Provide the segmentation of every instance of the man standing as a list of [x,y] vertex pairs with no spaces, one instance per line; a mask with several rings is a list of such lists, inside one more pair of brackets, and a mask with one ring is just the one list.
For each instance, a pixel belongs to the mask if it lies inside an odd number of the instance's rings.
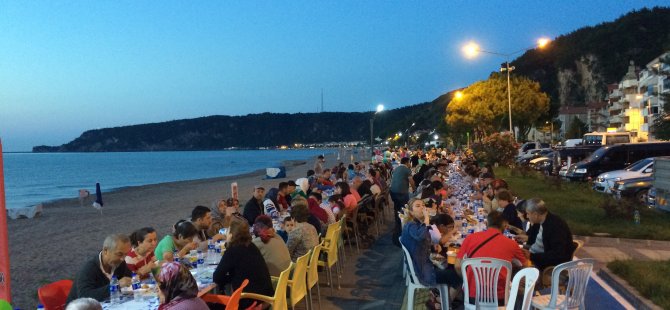
[[395,215],[394,214],[395,222],[395,227],[392,239],[393,244],[400,247],[399,239],[398,239],[401,233],[401,222],[398,214],[402,212],[402,208],[409,202],[409,190],[410,184],[413,188],[415,186],[410,167],[410,159],[406,157],[401,159],[401,164],[393,170],[390,188],[390,195],[394,205]]
[[[508,224],[500,212],[493,211],[488,214],[487,221],[488,230],[475,233],[465,238],[457,255],[457,260],[455,264],[455,269],[457,273],[461,273],[462,260],[465,258],[479,258],[483,257],[501,259],[509,262],[517,266],[522,266],[527,260],[526,256],[515,241],[505,237],[502,233]],[[504,269],[500,272],[497,289],[497,294],[500,305],[505,305],[505,283],[507,270]],[[467,274],[467,282],[469,285],[470,303],[474,305],[474,300],[476,293],[476,287],[473,273],[470,270]]]
[[538,198],[534,198],[526,201],[526,210],[529,222],[533,225],[529,231],[527,236],[522,235],[515,237],[519,240],[526,241],[529,247],[531,260],[536,267],[541,270],[549,266],[555,266],[565,262],[571,261],[575,247],[573,241],[572,234],[566,222],[561,218],[549,212],[544,201]]
[[116,276],[121,287],[127,287],[131,285],[131,272],[127,267],[124,259],[131,249],[130,239],[125,235],[118,234],[107,236],[103,244],[103,249],[86,263],[76,276],[71,289],[67,298],[67,302],[80,298],[87,297],[93,298],[99,301],[103,301],[110,297],[109,286],[112,276]]
[[251,227],[255,221],[256,217],[263,214],[263,199],[265,192],[265,188],[257,184],[254,188],[253,195],[249,201],[245,205],[243,212],[243,216],[248,222]]
[[325,163],[325,159],[323,155],[319,155],[317,158],[317,161],[315,162],[314,169],[313,169],[316,175],[321,175],[323,172],[323,164]]

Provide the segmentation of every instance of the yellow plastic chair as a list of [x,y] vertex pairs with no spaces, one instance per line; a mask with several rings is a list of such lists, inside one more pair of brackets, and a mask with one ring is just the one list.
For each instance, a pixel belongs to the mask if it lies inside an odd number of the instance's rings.
[[[308,298],[310,309],[313,309],[312,290],[313,287],[316,286],[319,305],[319,309],[321,309],[320,293],[320,289],[318,283],[319,279],[318,274],[318,262],[321,252],[324,242],[314,247],[310,258],[307,270],[307,282]],[[336,231],[332,232],[336,234]]]
[[252,293],[241,293],[241,299],[251,299],[261,301],[270,304],[273,310],[287,310],[287,298],[286,300],[287,292],[288,278],[290,273],[293,269],[295,265],[294,263],[291,263],[289,267],[285,270],[281,272],[280,276],[278,278],[277,285],[275,289],[275,293],[273,297]]
[[[332,235],[328,236],[324,240],[324,245],[321,251],[326,254],[319,258],[318,262],[318,266],[325,267],[327,275],[328,283],[331,289],[331,294],[333,294],[332,267],[338,263],[338,241],[340,234],[341,230],[337,229]],[[338,283],[338,289],[340,289],[339,271],[336,268],[336,276]]]
[[288,282],[288,286],[290,289],[288,297],[287,304],[291,306],[291,309],[294,309],[295,305],[301,301],[301,300],[305,299],[305,304],[306,308],[309,304],[305,298],[307,294],[307,269],[310,256],[311,256],[312,250],[304,255],[297,258],[291,279]]

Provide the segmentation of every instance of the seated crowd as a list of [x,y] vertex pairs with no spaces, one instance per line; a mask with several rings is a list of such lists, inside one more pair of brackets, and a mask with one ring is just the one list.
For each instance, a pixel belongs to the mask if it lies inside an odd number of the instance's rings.
[[[129,235],[116,234],[108,236],[104,241],[102,250],[88,261],[77,274],[67,299],[67,303],[78,304],[90,303],[91,299],[102,302],[110,298],[110,285],[114,276],[122,289],[131,286],[131,278],[136,274],[140,279],[157,281],[161,309],[209,309],[198,296],[197,282],[189,270],[190,266],[181,259],[196,251],[207,252],[210,244],[222,241],[226,246],[211,279],[220,288],[230,287],[234,290],[241,286],[245,279],[250,280],[243,292],[274,296],[274,290],[270,276],[277,276],[294,262],[320,243],[328,225],[336,223],[345,216],[350,217],[363,197],[379,194],[385,186],[386,165],[367,166],[357,163],[347,168],[341,163],[332,169],[322,167],[324,160],[319,158],[314,170],[310,170],[305,178],[280,183],[266,192],[264,186],[255,185],[249,199],[242,209],[238,200],[234,198],[222,199],[211,209],[204,206],[196,206],[192,209],[190,218],[179,220],[173,225],[171,233],[159,238],[155,229],[151,227],[140,228]],[[241,308],[246,308],[254,304],[253,300],[242,299],[240,303]],[[367,243],[372,238],[366,236]],[[360,223],[363,228],[366,223]]]
[[[392,172],[391,195],[395,209],[401,214],[396,220],[396,227],[393,242],[400,241],[410,254],[413,266],[419,281],[425,285],[447,284],[450,288],[450,298],[458,303],[464,300],[474,303],[475,292],[473,274],[468,272],[469,296],[462,296],[463,276],[461,272],[461,262],[468,258],[496,258],[512,263],[515,270],[531,264],[539,270],[571,261],[575,248],[570,230],[565,221],[549,211],[544,201],[538,198],[519,200],[513,195],[506,181],[496,178],[490,164],[480,168],[473,157],[462,154],[432,151],[424,153],[420,150],[411,154],[402,149],[389,155],[389,161],[399,157],[400,163]],[[454,204],[448,202],[457,200],[454,194],[457,190],[454,186],[465,186],[475,191],[470,200],[481,202],[481,210],[486,216],[486,229],[461,236],[454,224]],[[447,247],[458,250],[454,264],[437,264],[429,258],[437,253],[447,258]],[[504,296],[506,270],[502,270],[498,289],[499,296]],[[439,308],[436,297],[428,303],[429,308]],[[463,181],[458,184],[450,184],[454,179],[452,174],[458,174],[457,179]],[[386,161],[387,156],[379,158]],[[499,302],[506,302],[501,298]]]

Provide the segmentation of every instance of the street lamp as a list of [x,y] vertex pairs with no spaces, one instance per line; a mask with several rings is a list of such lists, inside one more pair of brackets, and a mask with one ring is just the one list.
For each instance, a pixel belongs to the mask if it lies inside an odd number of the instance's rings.
[[554,129],[553,118],[551,121],[547,121],[546,123],[550,123],[551,125],[550,140],[550,144],[553,144],[553,135]]
[[370,120],[370,139],[371,153],[375,152],[374,151],[374,138],[373,131],[374,121],[376,114],[381,112],[384,110],[384,106],[383,104],[379,104],[376,109],[376,110],[375,114],[374,112],[371,119]]
[[501,72],[506,70],[507,76],[508,109],[509,126],[509,130],[512,135],[516,139],[513,129],[512,123],[511,100],[511,93],[510,72],[516,68],[514,66],[510,66],[510,57],[518,53],[537,48],[544,48],[550,43],[550,39],[546,38],[541,38],[537,41],[536,45],[513,52],[508,54],[488,51],[481,49],[479,45],[472,41],[463,46],[462,50],[466,58],[471,59],[476,57],[480,53],[485,53],[500,56],[506,58],[505,66],[501,67]]

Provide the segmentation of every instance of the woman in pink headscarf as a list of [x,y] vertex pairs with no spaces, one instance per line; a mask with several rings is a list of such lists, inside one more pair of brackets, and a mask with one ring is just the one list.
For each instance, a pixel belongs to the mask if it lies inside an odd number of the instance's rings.
[[169,262],[162,265],[160,273],[157,278],[158,282],[160,303],[159,310],[209,310],[207,304],[201,299],[197,297],[198,291],[197,283],[186,266],[176,262]]

